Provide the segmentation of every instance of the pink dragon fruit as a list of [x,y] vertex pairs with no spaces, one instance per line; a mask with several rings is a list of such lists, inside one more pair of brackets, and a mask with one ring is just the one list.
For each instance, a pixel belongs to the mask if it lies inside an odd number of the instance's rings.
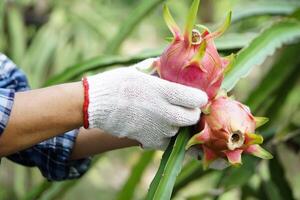
[[199,130],[203,130],[194,136],[189,140],[187,148],[198,143],[200,148],[202,148],[204,153],[203,164],[205,169],[213,161],[219,158],[227,158],[231,165],[239,165],[242,163],[241,158],[241,154],[244,152],[265,159],[269,159],[273,156],[258,145],[263,142],[263,138],[261,135],[255,134],[255,129],[261,126],[268,121],[267,118],[261,117],[253,117],[248,107],[235,100],[233,100],[225,95],[221,96],[218,96],[207,104],[206,114],[202,115],[199,125]]
[[218,53],[213,40],[215,37],[219,36],[226,30],[230,23],[231,13],[229,13],[224,24],[220,29],[213,33],[210,33],[206,27],[202,26],[200,28],[204,29],[202,35],[198,30],[193,29],[199,4],[199,0],[194,1],[187,19],[187,23],[184,34],[181,35],[180,30],[171,15],[167,6],[164,6],[164,17],[167,24],[173,35],[173,40],[171,44],[163,53],[158,61],[154,64],[161,78],[171,81],[198,88],[207,92],[209,99],[212,99],[217,93],[220,87],[224,77],[224,72],[231,62],[232,56],[222,58]]
[[231,17],[231,13],[228,14],[226,20],[218,31],[211,33],[205,26],[197,25],[202,31],[194,29],[195,21],[200,1],[194,0],[189,13],[183,36],[166,6],[164,8],[164,17],[167,24],[173,35],[173,40],[160,57],[153,65],[161,78],[200,89],[206,92],[209,98],[209,102],[205,107],[201,108],[203,112],[199,126],[199,133],[194,135],[188,143],[187,148],[191,146],[196,145],[203,150],[204,156],[203,165],[206,169],[212,161],[222,158],[227,158],[231,165],[237,165],[241,164],[241,153],[247,153],[252,154],[260,158],[269,159],[273,156],[259,146],[263,141],[263,137],[255,133],[255,129],[265,123],[268,119],[260,117],[253,117],[248,107],[224,95],[220,95],[220,88],[225,74],[233,60],[233,56],[222,58],[218,53],[214,43],[213,39],[219,36],[226,30],[230,23]]

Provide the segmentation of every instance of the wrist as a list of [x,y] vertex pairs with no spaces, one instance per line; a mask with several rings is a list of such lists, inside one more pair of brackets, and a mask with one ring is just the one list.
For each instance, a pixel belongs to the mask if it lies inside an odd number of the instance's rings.
[[72,83],[64,84],[63,91],[65,95],[67,102],[66,106],[70,108],[71,113],[73,113],[73,116],[70,117],[72,117],[74,121],[74,125],[76,125],[76,127],[81,127],[83,124],[83,114],[82,109],[84,102],[84,90],[82,85],[81,82],[76,82]]
[[85,124],[87,125],[86,128],[98,128],[106,130],[106,125],[110,126],[109,120],[111,122],[110,114],[114,109],[117,104],[118,97],[116,96],[118,88],[112,87],[113,80],[112,82],[109,77],[104,74],[98,74],[96,75],[87,77],[86,79],[83,79],[83,85],[85,93],[85,100],[83,108],[84,112],[84,117],[86,120]]
[[85,76],[82,80],[83,91],[84,95],[84,100],[82,108],[83,118],[83,125],[85,129],[89,128],[89,118],[88,114],[89,98],[89,84],[86,77]]

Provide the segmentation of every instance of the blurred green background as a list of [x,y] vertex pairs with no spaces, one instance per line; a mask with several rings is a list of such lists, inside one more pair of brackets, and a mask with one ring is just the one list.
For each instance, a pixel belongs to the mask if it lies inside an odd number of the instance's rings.
[[[246,157],[242,168],[230,168],[223,171],[203,171],[200,163],[187,158],[185,166],[176,183],[173,195],[174,199],[300,199],[300,157],[299,153],[300,145],[300,61],[299,57],[300,15],[300,1],[296,0],[202,0],[199,15],[199,22],[214,30],[224,18],[229,10],[233,11],[232,25],[225,35],[215,41],[221,54],[239,53],[242,48],[245,53],[241,66],[256,66],[249,74],[247,78],[241,80],[232,92],[236,98],[249,105],[256,115],[264,115],[271,119],[269,124],[261,130],[266,139],[266,146],[276,157],[269,162]],[[128,65],[151,56],[157,56],[168,43],[164,38],[171,36],[162,18],[162,4],[167,2],[177,23],[183,25],[191,0],[71,0],[0,0],[0,51],[7,55],[25,71],[33,88],[80,79],[83,75],[98,72],[123,65]],[[6,159],[2,160],[0,174],[0,199],[65,199],[143,199],[159,164],[162,152],[143,152],[138,147],[110,152],[94,158],[95,162],[87,174],[79,180],[56,183],[46,182],[37,169],[26,168],[12,163]],[[267,29],[269,34],[263,31]]]

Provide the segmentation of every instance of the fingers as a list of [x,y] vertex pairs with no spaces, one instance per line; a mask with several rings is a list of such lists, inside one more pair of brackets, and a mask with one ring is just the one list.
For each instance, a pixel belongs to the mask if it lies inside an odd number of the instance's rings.
[[207,102],[208,98],[205,92],[202,91],[198,89],[186,86],[179,84],[166,81],[164,81],[162,88],[161,86],[161,91],[167,100],[172,104],[181,106],[189,108],[198,108],[204,106]]
[[160,140],[152,144],[150,148],[152,149],[161,150],[163,151],[167,149],[165,148],[167,148],[170,141],[170,138],[161,138]]
[[171,137],[175,136],[178,132],[179,131],[179,127],[177,126],[175,126],[171,125],[167,131],[168,132],[164,133],[167,137]]
[[151,68],[152,64],[159,58],[149,58],[147,59],[146,59],[132,66],[131,67],[135,69],[137,69],[141,71],[145,71],[146,68],[146,70],[149,69],[150,66]]
[[142,148],[145,149],[150,149],[161,150],[165,150],[167,147],[171,139],[171,137],[160,137],[156,138],[150,138],[150,140],[144,141],[142,140],[144,139],[139,138],[135,138],[136,140],[141,141],[142,145],[143,143]]
[[178,126],[181,127],[186,126],[190,126],[196,124],[199,120],[201,112],[200,108],[187,108],[179,106],[171,105],[169,105],[166,109],[164,113],[162,113],[163,116],[168,123],[174,126]]

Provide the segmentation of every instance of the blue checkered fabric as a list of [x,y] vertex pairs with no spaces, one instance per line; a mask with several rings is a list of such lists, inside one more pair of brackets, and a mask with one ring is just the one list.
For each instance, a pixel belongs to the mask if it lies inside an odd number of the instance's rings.
[[[70,156],[79,130],[73,130],[40,143],[28,149],[16,153],[7,157],[8,159],[25,166],[34,167],[38,167],[44,177],[51,181],[57,181],[78,178],[84,174],[88,169],[91,161],[89,158],[80,160],[70,161]],[[6,126],[13,106],[14,96],[15,92],[30,90],[27,79],[23,72],[17,68],[15,64],[3,54],[0,53],[0,138]]]

